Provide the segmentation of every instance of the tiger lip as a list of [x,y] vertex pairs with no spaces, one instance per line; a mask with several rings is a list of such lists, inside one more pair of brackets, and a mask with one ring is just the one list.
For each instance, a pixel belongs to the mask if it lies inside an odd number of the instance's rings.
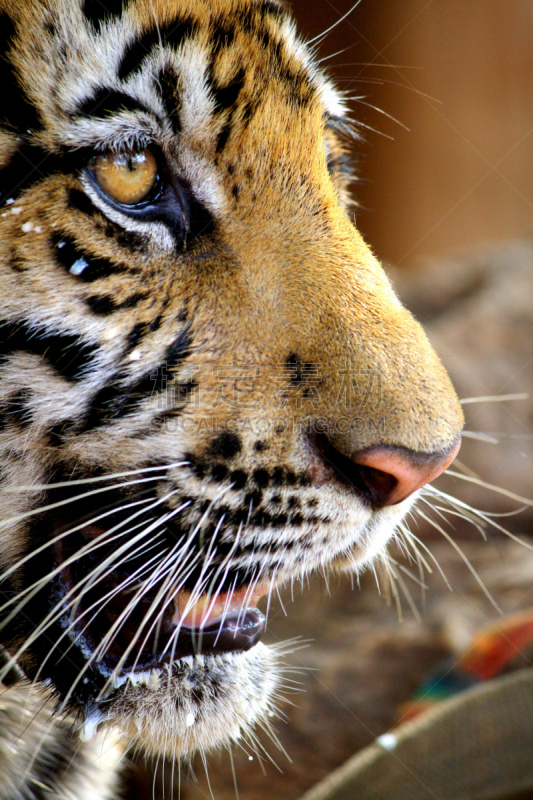
[[236,613],[243,616],[247,610],[257,611],[257,601],[270,591],[266,585],[259,585],[252,591],[248,588],[237,591],[207,595],[203,595],[193,601],[191,593],[179,590],[174,597],[174,604],[175,610],[172,620],[173,624],[180,627],[203,629],[218,622],[224,624],[225,620]]
[[[174,614],[168,621],[167,644],[160,653],[147,658],[142,656],[135,658],[135,665],[121,669],[116,677],[120,684],[130,676],[138,674],[148,675],[147,670],[160,669],[166,664],[170,665],[190,656],[199,655],[219,655],[224,653],[241,652],[251,649],[259,640],[264,632],[266,625],[266,618],[256,607],[257,601],[268,592],[268,587],[260,586],[252,591],[245,589],[235,592],[220,593],[215,595],[203,595],[191,603],[191,593],[179,590],[174,597]],[[177,637],[171,634],[177,630]]]

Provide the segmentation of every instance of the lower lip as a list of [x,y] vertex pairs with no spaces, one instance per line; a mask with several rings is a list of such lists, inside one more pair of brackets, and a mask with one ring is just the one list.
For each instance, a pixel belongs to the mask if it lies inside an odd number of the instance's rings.
[[268,587],[259,584],[252,592],[249,588],[237,591],[217,594],[212,596],[203,596],[194,600],[191,594],[183,591],[178,591],[174,597],[175,611],[171,622],[176,626],[201,629],[217,624],[224,620],[224,624],[227,619],[253,611],[257,611],[256,606],[259,599],[268,593]]

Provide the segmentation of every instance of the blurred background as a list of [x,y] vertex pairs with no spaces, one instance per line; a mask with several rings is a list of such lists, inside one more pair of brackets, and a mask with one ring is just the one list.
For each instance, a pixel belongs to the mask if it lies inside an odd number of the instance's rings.
[[[341,23],[353,0],[292,0],[298,28],[308,40],[314,39],[324,67],[350,99],[353,117],[361,124],[362,140],[355,144],[357,225],[394,280],[402,299],[424,324],[465,402],[466,434],[454,476],[442,478],[437,488],[495,517],[476,518],[475,526],[444,498],[432,497],[433,511],[422,501],[408,524],[433,554],[421,579],[416,564],[395,551],[399,604],[382,569],[362,575],[359,588],[350,577],[314,580],[305,590],[285,593],[272,609],[269,626],[270,642],[299,636],[311,644],[288,655],[287,680],[299,681],[283,710],[286,720],[273,720],[283,751],[259,730],[259,745],[248,744],[208,757],[207,769],[200,757],[181,770],[180,800],[296,800],[306,789],[403,718],[411,698],[444,658],[455,664],[470,646],[475,631],[495,625],[501,617],[533,606],[532,508],[527,501],[533,497],[533,107],[533,2],[524,0],[364,0]],[[155,791],[152,786],[151,768],[139,762],[132,775],[130,798],[170,797],[171,768],[159,765]],[[522,649],[520,666],[531,665],[529,653]]]
[[[443,254],[484,241],[499,241],[531,233],[533,200],[533,102],[533,4],[526,0],[361,0],[357,8],[319,43],[323,66],[350,98],[362,97],[351,102],[354,117],[363,124],[364,145],[357,148],[360,182],[356,191],[361,207],[357,224],[381,258],[394,265],[410,267],[422,256]],[[351,9],[353,0],[293,0],[292,6],[300,29],[308,40],[317,37]]]

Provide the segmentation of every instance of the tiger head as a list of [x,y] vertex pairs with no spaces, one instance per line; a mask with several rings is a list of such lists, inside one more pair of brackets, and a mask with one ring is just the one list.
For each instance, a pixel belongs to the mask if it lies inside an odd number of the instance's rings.
[[49,684],[61,708],[80,713],[89,733],[99,725],[114,725],[149,750],[178,754],[227,741],[273,710],[278,684],[278,653],[259,642],[266,621],[256,602],[276,588],[334,564],[362,569],[381,553],[421,487],[445,469],[457,451],[463,415],[448,377],[417,322],[401,304],[375,257],[354,227],[347,202],[348,171],[343,137],[351,129],[342,100],[299,38],[286,11],[273,0],[136,0],[101,4],[96,0],[2,0],[1,7],[0,260],[2,318],[0,328],[2,643],[28,678]]

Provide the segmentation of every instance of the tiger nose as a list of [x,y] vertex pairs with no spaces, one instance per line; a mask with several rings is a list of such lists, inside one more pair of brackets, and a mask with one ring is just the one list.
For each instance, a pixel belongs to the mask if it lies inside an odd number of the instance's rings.
[[[374,510],[399,503],[407,498],[416,491],[442,474],[453,461],[459,450],[462,439],[459,435],[450,448],[430,453],[423,453],[392,445],[377,445],[358,451],[350,452],[348,448],[343,447],[343,440],[338,441],[324,433],[310,434],[312,444],[330,475],[332,470],[341,482],[354,488],[362,498]],[[323,471],[315,469],[315,475],[319,477],[320,482],[324,482],[328,479]]]

